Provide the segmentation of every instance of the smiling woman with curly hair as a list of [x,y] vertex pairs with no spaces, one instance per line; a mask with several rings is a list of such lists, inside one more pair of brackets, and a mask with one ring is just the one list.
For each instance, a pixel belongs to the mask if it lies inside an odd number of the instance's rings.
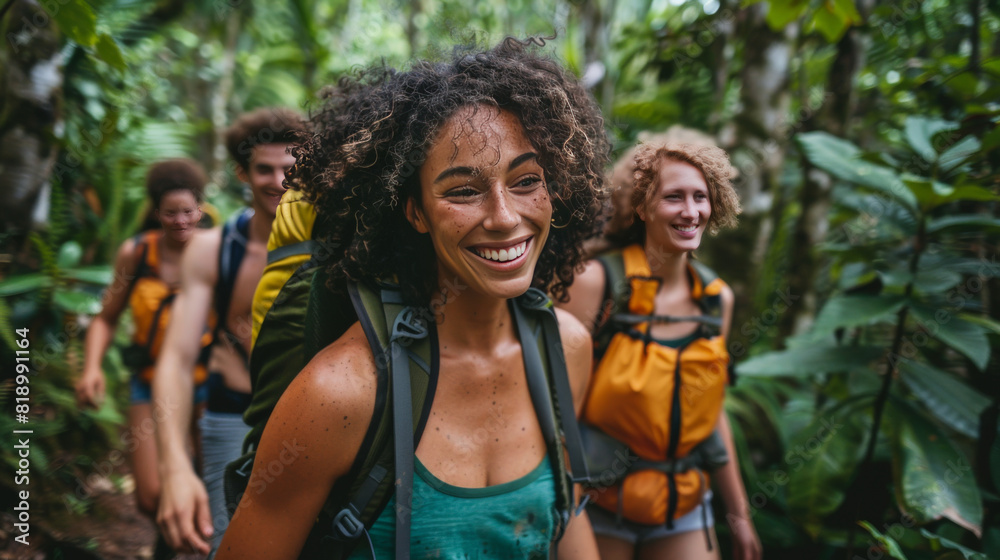
[[[316,206],[315,238],[332,251],[326,272],[328,287],[396,280],[407,304],[421,311],[430,307],[436,319],[428,327],[432,350],[430,405],[416,445],[411,517],[406,490],[398,507],[392,498],[366,532],[376,558],[398,558],[395,509],[407,513],[410,556],[417,558],[547,558],[557,545],[560,558],[597,558],[596,545],[586,515],[569,519],[566,496],[561,442],[546,437],[530,393],[528,372],[539,369],[518,331],[523,295],[534,287],[563,298],[583,257],[583,240],[598,234],[608,144],[599,110],[577,81],[555,62],[534,52],[545,41],[508,39],[486,52],[456,51],[449,62],[416,62],[406,72],[380,67],[343,80],[325,92],[326,106],[312,118],[312,133],[295,151],[297,162],[288,179]],[[317,355],[285,391],[263,432],[249,486],[261,491],[245,494],[220,549],[220,558],[292,558],[299,554],[325,501],[353,474],[373,429],[379,383],[376,362],[359,322]],[[557,310],[558,333],[548,337],[553,375],[567,378],[577,412],[590,375],[590,344],[587,332],[569,313]],[[283,460],[287,441],[306,450],[292,462]],[[369,558],[368,547],[360,546],[349,558]],[[281,463],[283,474],[270,477],[268,466]]]
[[[519,42],[510,38],[488,52],[459,54],[449,63],[416,62],[407,73],[387,68],[373,68],[326,91],[327,106],[312,119],[318,132],[295,152],[298,160],[290,179],[308,194],[328,228],[320,233],[339,243],[341,253],[332,255],[333,280],[398,277],[409,297],[426,302],[438,284],[430,240],[425,236],[401,235],[409,230],[402,202],[420,194],[419,168],[424,164],[431,141],[436,139],[445,122],[462,108],[471,108],[459,117],[470,128],[480,112],[499,109],[517,116],[537,154],[537,162],[545,171],[545,182],[552,198],[554,230],[540,255],[533,284],[561,297],[572,280],[572,269],[582,258],[581,241],[600,233],[599,203],[608,148],[601,116],[584,90],[557,63],[533,54]],[[457,145],[460,135],[448,139]]]

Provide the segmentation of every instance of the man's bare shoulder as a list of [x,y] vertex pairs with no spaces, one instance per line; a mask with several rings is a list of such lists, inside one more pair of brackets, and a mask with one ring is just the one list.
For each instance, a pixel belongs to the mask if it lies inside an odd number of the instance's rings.
[[221,227],[216,227],[205,229],[197,230],[185,250],[185,254],[197,255],[200,259],[217,253],[221,244]]
[[221,240],[221,228],[217,227],[210,229],[197,231],[185,248],[182,260],[182,282],[196,282],[214,285],[218,276],[217,264]]

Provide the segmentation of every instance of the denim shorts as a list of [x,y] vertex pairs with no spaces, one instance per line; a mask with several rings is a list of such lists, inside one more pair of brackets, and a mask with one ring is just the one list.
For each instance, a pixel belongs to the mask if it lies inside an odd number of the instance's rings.
[[605,509],[595,504],[589,504],[586,509],[595,535],[619,539],[634,545],[642,544],[646,542],[686,532],[700,530],[714,526],[714,517],[711,506],[712,491],[707,491],[701,505],[674,521],[672,529],[668,529],[665,525],[649,525],[632,522],[626,519],[622,519],[620,525],[616,519],[616,514]]
[[[151,385],[143,380],[137,375],[132,375],[130,382],[130,401],[131,405],[144,404],[151,402]],[[194,399],[194,404],[200,404],[206,401],[208,396],[208,389],[207,384],[203,383],[195,386]]]

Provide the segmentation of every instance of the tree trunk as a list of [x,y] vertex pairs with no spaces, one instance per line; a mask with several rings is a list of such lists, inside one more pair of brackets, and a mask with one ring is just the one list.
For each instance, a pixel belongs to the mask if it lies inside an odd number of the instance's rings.
[[34,212],[36,203],[45,198],[38,195],[51,187],[50,178],[58,152],[56,133],[61,117],[63,70],[63,59],[59,46],[59,35],[54,22],[34,0],[15,0],[8,15],[0,57],[3,77],[0,94],[3,110],[0,120],[0,184],[4,188],[3,202],[0,206],[0,222],[5,233],[22,233],[33,226],[44,226],[46,216]]
[[[832,181],[829,175],[803,161],[803,182],[799,197],[800,212],[790,239],[787,277],[789,293],[799,296],[797,304],[779,318],[778,336],[782,338],[805,331],[811,324],[817,311],[817,295],[815,289],[815,280],[819,265],[815,249],[827,236]],[[830,69],[823,104],[815,113],[805,110],[801,114],[808,115],[803,124],[803,130],[823,130],[840,137],[847,136],[857,102],[854,84],[865,63],[868,34],[859,27],[851,27],[837,44],[837,55]],[[867,14],[872,6],[870,0],[864,0],[857,5],[862,14]]]
[[[784,134],[790,99],[788,84],[794,41],[798,31],[795,23],[778,32],[772,31],[765,20],[767,4],[759,3],[743,9],[733,8],[734,14],[720,13],[720,17],[726,16],[735,27],[735,40],[742,44],[743,65],[738,79],[741,84],[739,110],[735,117],[718,129],[719,144],[728,150],[740,174],[734,182],[744,208],[740,230],[722,233],[706,249],[709,253],[710,262],[717,265],[718,272],[730,282],[737,298],[733,326],[734,346],[742,348],[756,341],[762,333],[748,336],[742,327],[767,306],[773,304],[772,292],[775,287],[764,266],[764,257],[771,242],[774,225],[768,213],[779,190],[778,179],[789,139]],[[756,293],[767,291],[763,299]],[[742,352],[735,352],[736,359],[742,357]]]
[[[242,15],[239,10],[231,10],[225,23],[224,51],[222,62],[221,75],[218,86],[211,95],[211,115],[214,133],[214,142],[210,172],[210,177],[216,178],[223,178],[227,157],[224,135],[229,122],[226,106],[232,95],[234,77],[236,44],[238,39]],[[215,179],[216,184],[221,186],[223,182]]]
[[787,127],[785,120],[788,113],[790,100],[788,84],[794,41],[798,28],[793,24],[778,32],[771,30],[765,20],[767,3],[757,3],[743,10],[738,34],[744,41],[744,66],[741,73],[740,111],[731,126],[734,145],[743,147],[746,151],[739,184],[741,197],[748,213],[762,213],[770,207],[770,199],[776,187],[788,139],[781,134]]

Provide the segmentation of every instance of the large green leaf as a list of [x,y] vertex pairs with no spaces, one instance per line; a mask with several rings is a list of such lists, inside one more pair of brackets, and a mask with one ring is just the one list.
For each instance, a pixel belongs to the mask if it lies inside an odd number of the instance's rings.
[[68,269],[61,271],[63,277],[65,278],[102,286],[109,285],[113,279],[113,267],[105,265],[98,265],[96,266],[91,266]]
[[870,295],[842,295],[830,299],[823,307],[813,326],[813,332],[818,333],[825,333],[841,327],[855,327],[893,318],[906,301],[903,296],[893,295],[874,296]]
[[938,151],[934,146],[933,140],[935,135],[946,130],[954,130],[958,128],[958,123],[941,119],[931,118],[920,116],[908,116],[904,125],[904,133],[907,141],[917,154],[929,163],[935,163],[938,159]]
[[787,25],[803,16],[809,6],[808,0],[772,0],[767,3],[768,9],[765,19],[772,30],[779,31],[783,30]]
[[870,523],[866,521],[860,521],[858,522],[876,541],[881,544],[881,548],[887,552],[890,557],[900,560],[908,560],[903,552],[898,542],[890,536],[884,534],[877,529]]
[[114,38],[108,34],[102,33],[97,38],[95,49],[97,57],[112,67],[116,69],[124,72],[128,67],[121,50]]
[[947,435],[909,404],[899,399],[892,399],[886,408],[892,424],[894,486],[899,507],[920,525],[945,517],[979,535],[981,529],[983,512],[980,494],[972,467],[966,455],[956,448]]
[[946,538],[942,537],[927,530],[928,529],[921,528],[919,533],[930,541],[932,550],[939,551],[943,548],[953,550],[958,552],[967,560],[989,560],[987,555],[970,549]]
[[837,43],[849,27],[862,22],[862,18],[858,13],[853,0],[835,0],[821,2],[807,25],[807,31],[818,30],[829,43]]
[[924,363],[908,359],[901,364],[900,371],[902,380],[925,406],[938,418],[949,426],[971,438],[978,438],[979,415],[990,403],[989,398],[967,384],[956,376]]
[[815,536],[822,527],[823,518],[839,507],[863,457],[865,448],[864,444],[871,426],[871,395],[853,398],[817,418],[803,430],[794,436],[783,459],[788,478],[788,502],[789,514],[792,518],[799,519],[806,530]]
[[984,327],[996,335],[1000,335],[1000,322],[991,318],[982,316],[977,316],[965,314],[961,314],[960,317],[964,320]]
[[952,215],[939,218],[928,221],[926,228],[927,233],[937,233],[955,228],[959,228],[972,231],[985,230],[991,231],[1000,230],[1000,218],[996,218],[988,215],[975,214],[973,215]]
[[948,268],[921,266],[914,278],[905,268],[897,269],[898,277],[893,279],[888,275],[884,277],[887,285],[905,286],[906,283],[912,281],[915,289],[924,294],[943,293],[959,284],[963,278],[960,272]]
[[57,2],[40,2],[39,4],[49,11],[49,15],[56,21],[61,31],[74,42],[85,47],[90,47],[94,45],[97,39],[97,17],[90,5],[84,0],[61,0]]
[[[990,349],[986,328],[978,324],[968,321],[957,315],[954,310],[943,308],[935,308],[925,305],[914,305],[911,309],[913,316],[926,331],[930,335],[965,355],[981,370],[985,368],[990,356]],[[917,346],[921,346],[918,335],[914,334],[909,337],[908,342]]]
[[851,143],[824,132],[818,131],[798,134],[796,140],[809,161],[814,165],[840,179],[861,185],[890,196],[902,202],[912,209],[917,207],[916,199],[900,178],[895,170],[864,160],[860,149]]
[[66,311],[77,314],[94,315],[100,312],[101,308],[101,302],[100,298],[93,295],[78,291],[57,289],[53,295],[53,303],[58,307]]
[[48,287],[52,285],[52,278],[42,273],[28,273],[30,274],[19,275],[0,281],[0,297],[7,297],[18,294],[36,290]]
[[913,176],[908,176],[903,179],[906,186],[917,200],[921,209],[927,211],[948,203],[960,201],[995,201],[1000,200],[999,196],[984,188],[973,185],[965,185],[956,187],[926,178]]
[[940,169],[945,172],[950,172],[977,154],[981,148],[981,144],[979,140],[972,136],[967,136],[953,145],[940,155],[938,163]]
[[880,347],[856,346],[838,346],[830,344],[820,344],[767,353],[749,359],[736,366],[737,374],[745,376],[807,376],[819,373],[837,373],[870,368],[872,362],[883,356],[885,349]]

